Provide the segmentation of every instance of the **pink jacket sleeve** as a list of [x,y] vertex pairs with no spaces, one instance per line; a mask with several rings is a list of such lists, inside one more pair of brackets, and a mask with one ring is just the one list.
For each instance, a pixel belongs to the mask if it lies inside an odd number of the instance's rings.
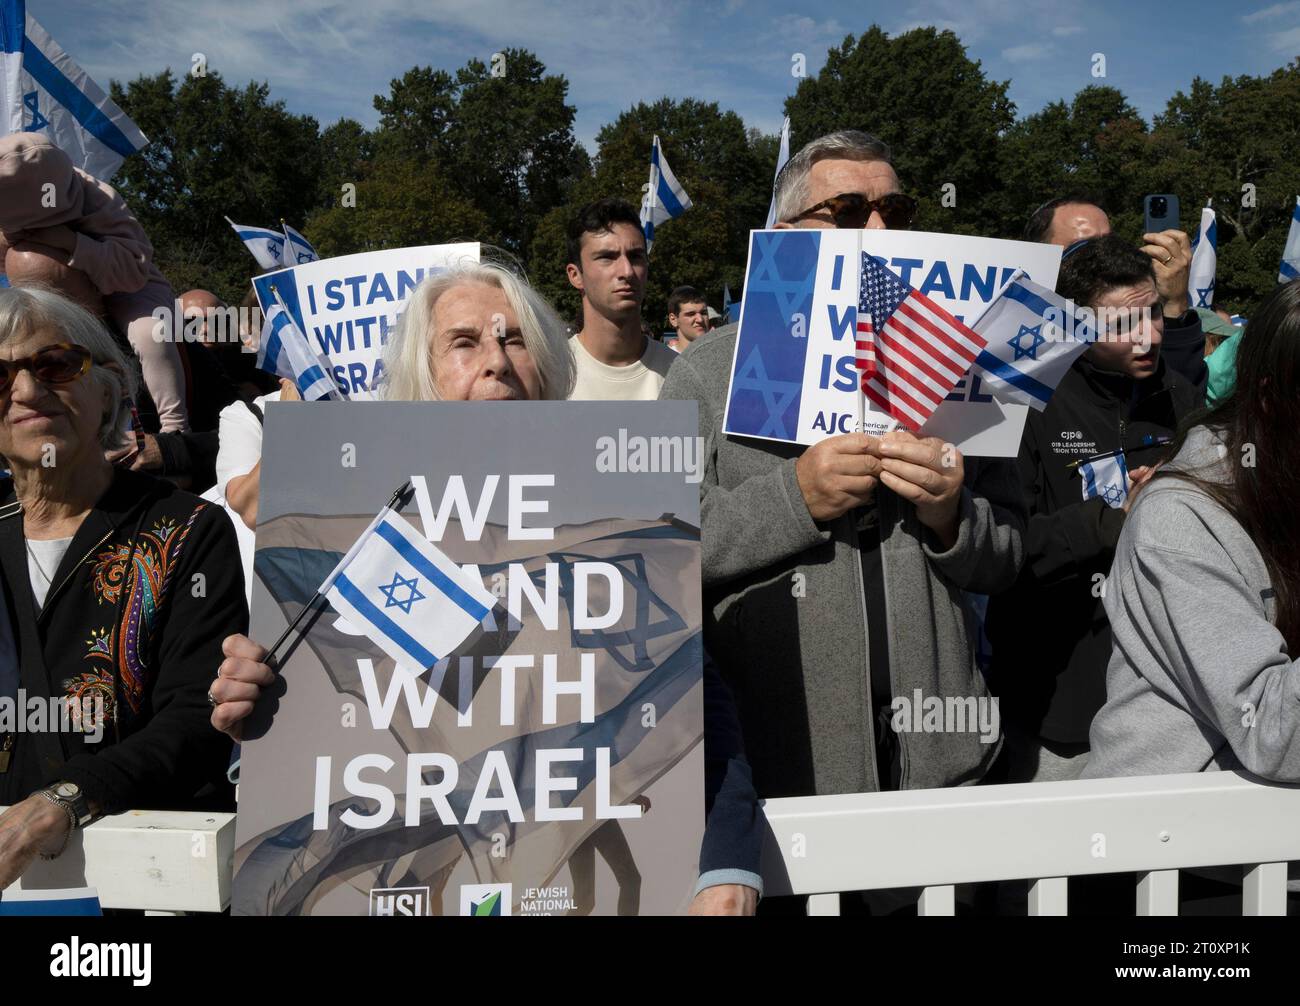
[[71,225],[78,231],[75,250],[69,264],[86,272],[104,295],[138,292],[149,281],[153,249],[141,226],[120,196],[111,186],[78,170],[84,189],[85,199],[83,217]]

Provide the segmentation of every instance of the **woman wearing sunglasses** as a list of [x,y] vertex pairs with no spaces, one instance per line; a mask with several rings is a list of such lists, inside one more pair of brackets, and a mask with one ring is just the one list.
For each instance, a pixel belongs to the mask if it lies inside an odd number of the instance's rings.
[[119,446],[126,402],[136,389],[135,379],[111,336],[91,314],[52,291],[0,288],[0,450],[12,474],[0,482],[0,708],[25,710],[22,717],[0,716],[0,830],[0,890],[22,874],[38,855],[52,859],[63,851],[73,831],[105,813],[135,808],[192,806],[197,794],[223,776],[231,741],[209,725],[206,691],[225,636],[246,629],[247,611],[234,533],[223,510],[143,473],[110,466],[104,452]]

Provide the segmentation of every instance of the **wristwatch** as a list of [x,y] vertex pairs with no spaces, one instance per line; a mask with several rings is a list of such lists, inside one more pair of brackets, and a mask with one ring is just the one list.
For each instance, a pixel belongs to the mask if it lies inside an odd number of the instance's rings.
[[84,794],[77,784],[66,781],[61,781],[37,792],[42,798],[62,809],[68,817],[69,826],[62,844],[58,850],[52,853],[40,853],[40,857],[45,860],[52,860],[58,858],[66,848],[75,829],[89,824],[94,818]]
[[51,801],[71,811],[70,820],[74,821],[76,827],[84,827],[94,819],[83,791],[77,784],[67,781],[58,781],[40,792]]

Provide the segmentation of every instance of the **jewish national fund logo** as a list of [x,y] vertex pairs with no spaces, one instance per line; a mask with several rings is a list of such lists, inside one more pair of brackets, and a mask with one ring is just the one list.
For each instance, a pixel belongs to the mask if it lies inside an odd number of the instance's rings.
[[512,888],[510,884],[465,884],[460,887],[460,916],[510,916],[512,904]]

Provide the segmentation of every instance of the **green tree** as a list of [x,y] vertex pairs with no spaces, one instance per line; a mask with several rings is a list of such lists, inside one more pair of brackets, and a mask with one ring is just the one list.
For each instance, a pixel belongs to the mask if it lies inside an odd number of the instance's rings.
[[202,77],[186,76],[178,82],[167,69],[151,77],[141,76],[124,87],[114,81],[111,96],[152,140],[140,154],[127,158],[114,181],[153,242],[156,262],[178,293],[195,286],[207,287],[233,303],[243,297],[258,267],[224,219],[227,215],[239,223],[276,226],[281,218],[300,225],[318,197],[320,176],[319,133],[315,118],[288,113],[283,102],[270,100],[267,84],[250,83],[240,90],[227,86],[215,70]]
[[[917,196],[921,202],[917,225],[921,229],[962,233],[994,233],[997,226],[996,207],[989,198],[1000,188],[995,168],[1000,135],[1012,125],[1016,106],[1007,97],[1008,82],[988,81],[978,61],[970,59],[955,33],[920,27],[892,38],[875,25],[857,38],[848,35],[840,46],[830,49],[820,74],[803,79],[785,106],[791,118],[791,152],[819,136],[841,129],[860,129],[890,143],[903,188]],[[943,206],[945,191],[956,202]]]
[[1003,191],[992,202],[1003,224],[997,232],[1006,237],[1019,237],[1030,214],[1044,202],[1074,192],[1096,198],[1108,210],[1114,229],[1135,241],[1141,234],[1143,186],[1147,184],[1146,168],[1148,140],[1146,123],[1118,89],[1106,86],[1090,86],[1081,90],[1069,104],[1059,100],[1015,123],[1004,136],[1000,148],[997,171]]
[[1156,118],[1152,135],[1151,190],[1179,193],[1183,226],[1194,234],[1205,199],[1214,199],[1219,243],[1215,302],[1247,315],[1276,285],[1277,268],[1300,184],[1300,58],[1266,76],[1224,77],[1217,87],[1197,77],[1186,93],[1179,91],[1170,100],[1164,113]]
[[576,109],[566,103],[568,83],[562,76],[547,74],[545,66],[528,50],[510,49],[494,55],[491,65],[474,58],[454,74],[417,67],[391,82],[389,95],[374,98],[381,118],[375,137],[376,158],[417,158],[437,168],[463,201],[475,205],[487,223],[479,237],[518,254],[528,248],[540,219],[566,198],[574,182],[588,172],[588,156],[571,132]]
[[676,285],[688,284],[699,288],[716,308],[720,308],[724,281],[739,295],[747,253],[749,230],[763,225],[770,197],[770,180],[775,161],[776,141],[748,131],[739,116],[712,103],[664,98],[652,104],[638,103],[598,133],[594,175],[575,184],[569,202],[544,218],[530,252],[531,271],[535,281],[568,317],[576,313],[578,299],[564,276],[565,227],[581,204],[601,196],[621,197],[639,208],[644,196],[654,135],[659,135],[663,156],[694,204],[682,216],[658,227],[650,260],[650,273],[643,315],[653,328],[665,323],[667,296]]

